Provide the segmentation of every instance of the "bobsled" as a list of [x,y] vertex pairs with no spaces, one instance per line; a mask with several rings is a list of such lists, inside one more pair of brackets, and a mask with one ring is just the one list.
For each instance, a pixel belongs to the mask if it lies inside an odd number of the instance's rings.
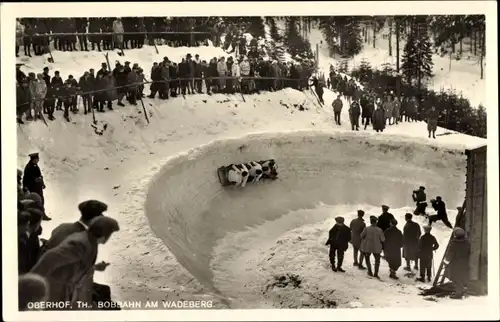
[[[274,159],[268,159],[270,160],[255,161],[262,166],[263,173],[260,180],[275,180],[278,178],[277,165]],[[235,183],[228,180],[228,173],[230,169],[231,169],[233,165],[240,169],[241,169],[241,165],[237,164],[231,164],[226,166],[222,166],[217,169],[218,178],[222,186],[228,186],[235,185]],[[247,183],[253,182],[254,178],[251,174],[248,178]],[[248,163],[243,164],[248,168],[252,166]]]

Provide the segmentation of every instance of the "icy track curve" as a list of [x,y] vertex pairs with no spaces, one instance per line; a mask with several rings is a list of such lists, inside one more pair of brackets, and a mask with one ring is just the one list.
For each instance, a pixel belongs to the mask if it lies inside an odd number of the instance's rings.
[[[254,134],[239,138],[215,141],[170,159],[151,182],[145,204],[145,211],[152,229],[164,242],[177,259],[198,281],[211,290],[219,294],[213,278],[219,273],[210,269],[215,243],[229,232],[236,232],[277,219],[294,210],[313,208],[320,203],[333,205],[340,204],[363,204],[376,205],[387,204],[394,208],[411,205],[411,191],[422,184],[428,187],[429,197],[439,193],[450,205],[460,204],[464,199],[465,165],[464,151],[430,146],[413,142],[399,141],[387,142],[374,137],[361,136],[356,133],[293,132],[288,134],[280,133]],[[275,158],[279,166],[279,180],[247,185],[244,189],[222,187],[218,182],[216,168],[222,165],[258,160]],[[225,277],[217,276],[217,281]]]

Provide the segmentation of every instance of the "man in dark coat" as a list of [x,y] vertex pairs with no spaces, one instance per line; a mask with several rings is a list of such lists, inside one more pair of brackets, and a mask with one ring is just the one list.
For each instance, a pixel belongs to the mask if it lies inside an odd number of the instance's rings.
[[372,97],[371,97],[366,93],[365,92],[362,96],[360,103],[362,110],[362,125],[365,125],[364,126],[365,131],[370,124],[370,123],[373,112],[374,107],[374,103]]
[[[51,87],[56,91],[54,92],[56,96],[59,92],[59,90],[64,84],[64,82],[60,75],[59,71],[55,71],[54,75],[52,78],[51,83]],[[60,98],[57,102],[56,110],[62,110],[62,106],[63,102]]]
[[403,230],[403,256],[406,261],[406,266],[404,269],[407,271],[411,271],[411,261],[415,261],[414,269],[418,271],[418,246],[419,240],[421,236],[421,230],[420,225],[412,220],[412,213],[406,213],[405,216],[406,223]]
[[378,217],[377,226],[384,231],[388,228],[389,228],[391,220],[395,219],[394,218],[394,216],[390,213],[388,212],[389,208],[390,207],[386,205],[382,205],[382,214]]
[[[329,232],[329,237],[325,245],[330,245],[329,256],[332,270],[335,272],[345,272],[342,268],[343,261],[345,252],[348,248],[348,244],[351,238],[351,233],[350,228],[344,225],[344,217],[336,217],[335,220],[336,223]],[[336,255],[338,258],[338,265],[335,264]]]
[[359,131],[359,118],[361,113],[361,109],[357,99],[354,99],[354,100],[351,105],[349,110],[349,114],[352,130],[355,131],[353,130]]
[[[361,241],[361,234],[366,226],[365,222],[363,218],[365,212],[362,210],[358,210],[357,214],[357,218],[353,219],[350,224],[351,234],[351,238],[350,242],[353,247],[354,265],[360,269],[364,269],[363,262],[364,254],[360,251]],[[359,262],[358,259],[358,252],[359,254]]]
[[24,171],[23,180],[23,187],[27,189],[28,191],[32,192],[36,192],[42,199],[42,205],[44,205],[44,200],[43,191],[46,187],[44,183],[42,174],[40,169],[38,165],[39,159],[39,153],[33,153],[29,155],[30,160],[25,167]]
[[432,225],[433,222],[437,222],[438,220],[442,220],[443,223],[448,227],[452,229],[453,229],[453,225],[449,222],[446,210],[446,206],[444,202],[440,196],[437,196],[436,199],[431,199],[430,201],[433,208],[437,211],[436,215],[429,216],[429,225]]
[[461,299],[465,293],[465,287],[469,280],[469,258],[471,251],[470,242],[466,239],[465,232],[461,227],[455,227],[453,233],[453,238],[450,243],[446,258],[445,259],[448,263],[447,270],[448,276],[454,285],[455,289],[455,293],[449,298],[457,299]]
[[34,208],[30,208],[26,210],[29,214],[29,219],[28,238],[27,243],[28,257],[27,255],[28,263],[27,267],[29,271],[34,265],[35,265],[39,258],[41,254],[40,236],[42,231],[41,224],[44,212],[38,209]]
[[374,109],[372,116],[372,123],[373,129],[377,132],[383,132],[385,128],[386,124],[386,120],[385,111],[379,106]]
[[17,122],[20,124],[25,124],[22,120],[22,115],[27,112],[30,108],[30,93],[27,80],[25,79],[23,80],[22,80],[20,84],[16,84],[16,106]]
[[335,122],[337,125],[341,125],[341,113],[343,105],[342,101],[340,97],[342,96],[338,95],[336,99],[332,102],[332,105],[334,113],[334,118]]
[[402,262],[401,255],[401,249],[403,246],[403,235],[401,231],[397,227],[397,220],[393,218],[390,222],[390,227],[385,230],[384,233],[385,240],[384,247],[384,254],[389,266],[390,272],[390,278],[394,279],[398,279],[396,272],[400,267]]
[[416,281],[425,282],[425,275],[427,275],[427,281],[430,282],[432,276],[433,256],[433,252],[439,248],[439,245],[435,237],[430,233],[432,228],[431,226],[424,226],[424,235],[420,238],[418,246],[418,252],[420,263],[420,277]]
[[426,214],[426,208],[428,204],[427,205],[426,198],[425,188],[426,187],[420,186],[418,190],[414,190],[412,194],[413,199],[416,204],[416,208],[414,211],[414,215],[421,215],[425,216]]
[[439,113],[433,105],[429,111],[428,111],[426,119],[427,123],[428,137],[431,138],[431,134],[434,139],[436,139],[435,132],[436,132],[439,115]]
[[93,108],[92,95],[92,94],[88,92],[94,91],[93,84],[89,71],[85,71],[83,76],[79,79],[79,86],[82,99],[84,107],[84,114],[91,113]]

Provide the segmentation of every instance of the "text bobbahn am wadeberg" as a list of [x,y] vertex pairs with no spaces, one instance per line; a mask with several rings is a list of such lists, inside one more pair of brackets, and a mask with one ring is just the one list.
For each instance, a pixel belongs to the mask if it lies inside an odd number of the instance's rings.
[[181,309],[208,309],[213,307],[213,301],[195,300],[179,300],[175,301],[171,300],[163,300],[159,301],[153,300],[148,300],[146,301],[126,301],[104,302],[99,302],[96,309],[118,308],[125,309]]

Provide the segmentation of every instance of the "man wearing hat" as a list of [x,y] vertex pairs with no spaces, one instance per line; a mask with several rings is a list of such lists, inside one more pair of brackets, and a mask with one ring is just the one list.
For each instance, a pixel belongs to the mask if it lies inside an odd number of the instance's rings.
[[[51,218],[46,215],[44,206],[40,195],[34,192],[29,192],[25,195],[25,199],[21,201],[26,205],[25,209],[34,208],[38,209],[43,212],[43,220],[48,221],[52,220]],[[26,203],[26,201],[31,201],[34,203]],[[41,235],[41,230],[40,233]]]
[[39,153],[33,153],[29,155],[30,159],[26,166],[25,165],[23,180],[23,187],[27,189],[28,191],[32,192],[36,192],[42,199],[42,205],[44,205],[44,201],[43,190],[46,188],[41,171],[38,165],[39,159]]
[[[363,261],[364,256],[363,252],[360,252],[361,240],[361,234],[366,226],[365,222],[363,218],[365,212],[362,210],[357,210],[357,218],[353,219],[350,224],[351,234],[351,238],[350,242],[353,246],[354,266],[364,270]],[[358,252],[359,254],[359,262],[358,259]]]
[[53,248],[61,243],[65,238],[74,233],[83,231],[87,229],[91,221],[95,218],[103,215],[103,213],[107,211],[108,207],[105,203],[97,200],[86,200],[88,201],[81,202],[78,206],[81,215],[79,221],[72,223],[63,223],[58,226],[53,230],[50,238],[47,244],[47,249]]
[[414,190],[412,196],[413,199],[416,204],[416,208],[414,211],[414,215],[421,215],[426,216],[426,208],[428,204],[427,205],[426,198],[425,187],[421,186],[420,186],[418,190]]
[[[345,272],[342,268],[343,261],[345,252],[348,248],[348,244],[351,238],[351,232],[350,228],[344,225],[344,218],[339,216],[335,218],[335,225],[330,229],[329,233],[329,237],[325,245],[330,245],[329,256],[331,267],[334,272]],[[337,255],[338,261],[338,266],[335,261]]]
[[436,213],[438,214],[429,216],[429,225],[432,225],[433,222],[436,222],[440,220],[448,227],[452,229],[453,229],[453,227],[449,221],[448,218],[446,210],[446,206],[444,202],[440,196],[437,196],[436,199],[432,199],[430,200],[432,207],[438,212]]
[[449,277],[455,288],[455,293],[449,298],[456,299],[460,299],[464,296],[466,291],[465,289],[469,279],[469,259],[471,251],[470,243],[466,237],[465,231],[459,227],[455,227],[453,230],[453,238],[450,242],[447,254],[445,260],[448,264],[447,269],[448,269]]
[[433,252],[439,248],[439,245],[435,237],[430,233],[432,228],[431,226],[424,226],[424,233],[421,237],[419,241],[418,249],[418,253],[420,262],[420,278],[417,278],[417,281],[425,282],[425,277],[427,274],[427,281],[430,282],[432,277],[433,257]]
[[388,228],[389,228],[391,220],[395,219],[394,218],[394,216],[390,213],[388,212],[389,208],[390,207],[386,205],[382,205],[382,214],[378,217],[377,226],[384,231]]
[[405,216],[406,223],[403,229],[403,256],[406,261],[406,266],[404,269],[407,271],[411,271],[411,261],[415,261],[414,268],[416,270],[418,270],[418,255],[417,253],[419,240],[421,236],[421,230],[420,225],[412,220],[413,215],[410,213],[406,213]]
[[401,231],[397,228],[397,220],[393,218],[390,222],[390,227],[385,230],[384,233],[385,241],[383,245],[384,247],[384,255],[388,263],[390,271],[389,277],[393,279],[398,279],[396,273],[402,263],[401,254],[401,249],[403,246],[403,235]]
[[96,78],[103,77],[108,74],[108,68],[106,63],[104,61],[101,65],[101,69],[99,69],[96,75]]
[[[361,234],[361,251],[365,254],[365,258],[368,272],[368,275],[374,277],[379,278],[378,274],[380,265],[381,253],[383,249],[383,244],[385,240],[384,232],[377,225],[378,220],[376,216],[370,216],[370,225],[365,228]],[[372,253],[375,259],[374,271],[373,272],[370,259]]]

